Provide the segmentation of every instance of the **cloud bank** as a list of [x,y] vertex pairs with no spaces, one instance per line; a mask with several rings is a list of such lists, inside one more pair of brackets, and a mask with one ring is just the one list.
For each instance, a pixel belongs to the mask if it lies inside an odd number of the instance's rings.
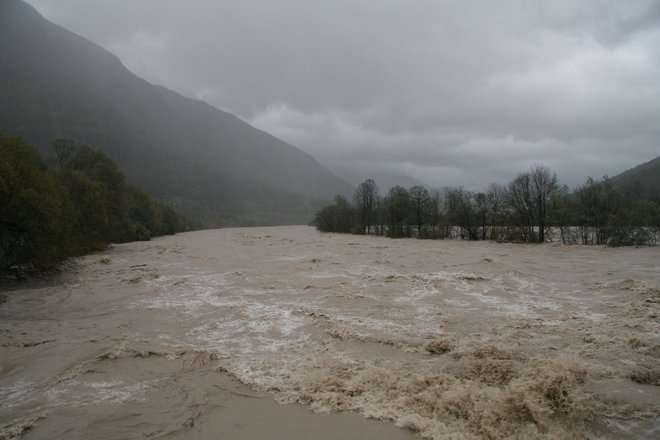
[[492,182],[504,183],[536,163],[551,167],[565,184],[577,185],[590,176],[611,175],[660,155],[660,0],[640,0],[633,2],[589,0],[520,1],[364,1],[254,0],[240,2],[201,0],[90,1],[86,0],[29,0],[47,18],[98,43],[115,54],[137,75],[228,111],[314,155],[322,163],[347,169],[363,179],[376,172],[408,175],[433,187],[448,185],[480,189]]

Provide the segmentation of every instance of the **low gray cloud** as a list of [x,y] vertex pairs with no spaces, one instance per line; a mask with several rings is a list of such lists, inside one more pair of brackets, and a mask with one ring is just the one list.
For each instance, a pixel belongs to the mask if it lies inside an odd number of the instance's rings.
[[116,54],[130,70],[151,81],[214,104],[305,150],[326,164],[345,167],[365,177],[376,171],[407,174],[432,186],[462,185],[478,190],[492,181],[503,183],[535,163],[551,166],[568,185],[582,183],[588,175],[614,174],[660,154],[660,1],[652,0],[628,2],[592,0],[536,1],[366,1],[252,0],[240,2],[197,0],[90,1],[86,0],[30,0],[46,17],[94,41]]

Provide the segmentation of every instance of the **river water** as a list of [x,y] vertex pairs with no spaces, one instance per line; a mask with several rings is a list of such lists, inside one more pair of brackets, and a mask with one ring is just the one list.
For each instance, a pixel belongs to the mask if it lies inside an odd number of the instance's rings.
[[[414,435],[430,439],[651,438],[660,436],[660,323],[660,249],[511,244],[483,242],[406,240],[326,234],[302,226],[198,231],[144,242],[117,245],[108,251],[80,258],[59,277],[4,292],[0,307],[1,355],[0,374],[0,425],[5,437],[52,438],[53,433],[71,438],[185,438],[193,433],[202,438],[274,438],[274,429],[285,438],[316,436],[320,438],[410,438]],[[302,404],[316,411],[350,419],[326,419],[302,408],[286,414],[277,412],[297,405],[279,406],[269,399],[285,404]],[[284,434],[287,426],[308,426],[308,432]]]

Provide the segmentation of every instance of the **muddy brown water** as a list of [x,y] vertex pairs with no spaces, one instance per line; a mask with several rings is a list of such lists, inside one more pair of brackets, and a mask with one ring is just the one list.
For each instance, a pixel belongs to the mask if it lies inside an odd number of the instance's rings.
[[83,438],[321,439],[485,439],[516,438],[637,439],[660,438],[660,248],[621,248],[404,240],[319,233],[309,226],[198,231],[144,242],[117,245],[108,251],[80,258],[58,278],[5,291],[0,310],[0,438]]

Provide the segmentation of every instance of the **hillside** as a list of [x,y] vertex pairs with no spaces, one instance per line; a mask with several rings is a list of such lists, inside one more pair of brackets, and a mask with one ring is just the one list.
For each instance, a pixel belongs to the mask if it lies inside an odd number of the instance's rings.
[[611,178],[611,181],[621,188],[624,192],[647,199],[660,199],[660,155],[658,157],[619,174]]
[[323,167],[308,154],[262,131],[256,129],[229,113],[221,111],[201,101],[190,99],[162,87],[155,86],[129,72],[116,57],[95,44],[46,20],[30,6],[19,0],[0,0],[0,26],[3,30],[0,40],[0,129],[20,136],[37,147],[44,158],[51,154],[50,145],[55,138],[65,138],[97,148],[116,161],[133,184],[172,204],[185,215],[212,225],[253,225],[307,223],[318,207],[338,193],[350,193],[350,186]]

